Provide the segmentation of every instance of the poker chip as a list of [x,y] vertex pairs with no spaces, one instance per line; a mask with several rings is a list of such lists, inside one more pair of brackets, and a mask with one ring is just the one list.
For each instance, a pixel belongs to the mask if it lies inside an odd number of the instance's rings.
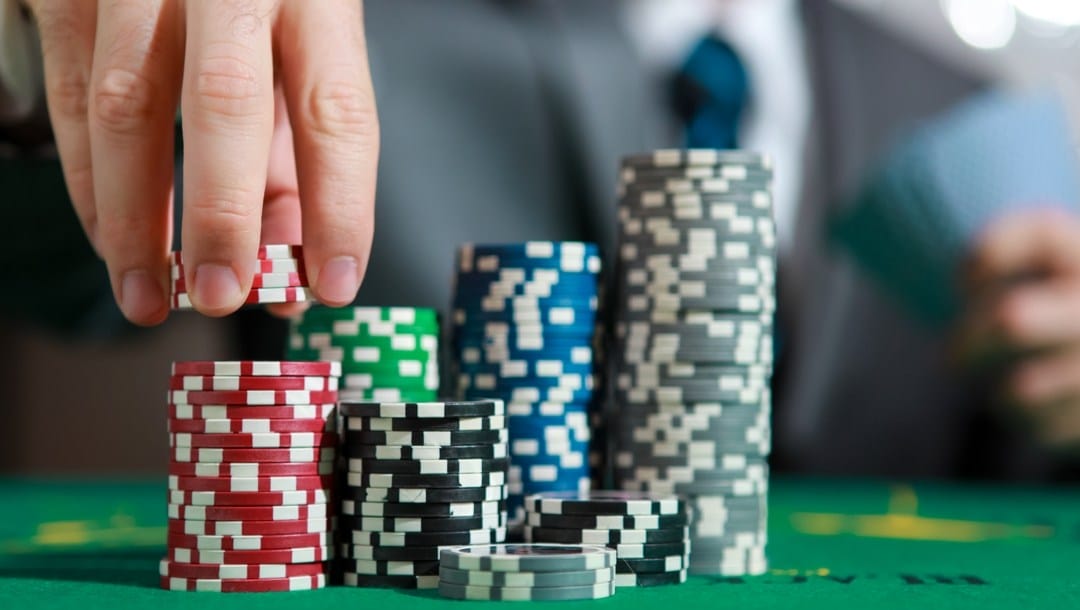
[[336,447],[331,444],[319,446],[276,448],[241,448],[231,447],[221,448],[205,447],[201,448],[191,447],[170,447],[170,458],[175,462],[209,464],[227,464],[239,462],[248,463],[283,463],[308,464],[334,460],[337,453]]
[[[315,301],[314,295],[307,287],[287,287],[285,288],[253,288],[241,304],[245,305],[264,304],[293,303]],[[190,309],[194,307],[187,292],[176,292],[170,298],[170,303],[173,309]]]
[[418,418],[414,419],[400,418],[381,418],[345,417],[345,429],[349,431],[470,431],[497,430],[505,428],[505,416],[497,416],[455,419]]
[[615,569],[610,567],[588,570],[553,572],[502,572],[478,570],[465,570],[443,567],[439,571],[439,578],[444,582],[463,585],[474,585],[492,587],[551,587],[586,586],[611,582],[615,580]]
[[[268,260],[291,259],[301,259],[303,256],[303,248],[299,245],[278,244],[262,245],[257,249],[256,256],[259,261]],[[170,260],[173,265],[183,265],[183,260],[182,251],[175,251],[170,254]]]
[[[616,488],[682,495],[690,509],[691,562],[678,568],[692,573],[734,575],[759,574],[765,572],[767,457],[771,449],[771,395],[769,391],[773,354],[773,317],[776,301],[776,232],[771,197],[772,165],[768,158],[748,151],[666,150],[623,158],[619,175],[618,240],[615,274],[616,294],[613,325],[614,397],[620,407],[619,417],[610,420],[611,474]],[[680,580],[670,575],[650,580],[652,585]],[[729,506],[746,501],[737,513],[728,513]],[[575,528],[587,531],[586,523],[577,522]],[[749,558],[745,544],[758,554]]]
[[333,530],[334,522],[326,518],[315,518],[313,519],[287,521],[283,520],[273,521],[217,521],[170,519],[168,525],[168,533],[192,535],[231,536],[261,536],[290,534],[323,533]]
[[506,527],[505,513],[497,512],[492,514],[469,517],[437,518],[409,517],[347,516],[338,519],[342,530],[380,532],[414,532],[418,533],[447,532],[456,532]]
[[440,568],[438,560],[420,561],[388,561],[382,560],[350,559],[340,561],[346,572],[364,576],[439,576]]
[[438,587],[440,595],[449,599],[470,600],[533,601],[559,601],[601,599],[609,597],[614,594],[615,588],[612,582],[581,586],[537,587],[506,587],[470,585],[462,585],[440,581]]
[[229,565],[181,563],[163,559],[159,564],[159,575],[163,577],[185,579],[240,580],[286,579],[296,577],[324,575],[329,570],[326,563],[276,564],[233,564]]
[[473,459],[499,459],[508,457],[508,444],[502,443],[471,445],[435,446],[413,445],[392,446],[382,445],[359,445],[348,443],[342,449],[343,455],[349,459],[401,460],[450,460]]
[[[290,274],[304,274],[304,268],[303,261],[298,258],[261,258],[256,261],[255,270],[256,275],[289,273]],[[170,279],[175,281],[184,277],[185,265],[176,262],[176,257],[174,257],[171,269]]]
[[207,391],[287,390],[301,390],[322,391],[338,389],[338,381],[337,377],[317,376],[284,377],[250,376],[218,376],[196,375],[180,375],[171,377],[169,386],[170,390]]
[[478,570],[500,572],[551,572],[593,570],[615,566],[616,552],[599,546],[546,544],[499,544],[455,547],[443,549],[440,560],[443,567],[461,570]]
[[535,542],[546,542],[570,544],[583,544],[604,545],[625,543],[630,544],[670,543],[685,541],[689,536],[689,531],[687,527],[664,529],[610,529],[606,530],[586,529],[565,529],[536,527],[526,526],[524,530],[526,541]]
[[246,448],[250,449],[269,448],[303,448],[332,447],[336,446],[338,438],[336,433],[316,432],[268,432],[261,433],[196,434],[192,433],[169,433],[169,445],[170,449],[185,448],[199,449],[204,448]]
[[648,587],[681,584],[686,582],[688,573],[687,569],[678,571],[653,573],[624,573],[616,574],[614,581],[615,587]]
[[439,581],[438,575],[416,576],[392,575],[381,575],[373,576],[360,574],[353,572],[346,572],[343,576],[343,583],[347,586],[404,589],[438,589]]
[[197,535],[183,534],[170,532],[167,536],[167,542],[168,546],[204,550],[275,550],[305,547],[328,546],[332,534],[325,531],[314,533],[264,535]]
[[205,578],[195,579],[163,576],[160,580],[161,587],[166,590],[179,591],[189,591],[233,593],[280,592],[312,590],[324,588],[327,583],[326,574],[316,574],[282,578],[250,579],[215,579]]
[[334,557],[334,549],[327,547],[296,547],[288,549],[262,550],[202,550],[183,547],[169,547],[167,553],[167,559],[176,563],[195,564],[297,564],[329,561]]
[[167,428],[169,433],[188,433],[192,434],[269,433],[302,432],[314,433],[323,432],[328,432],[336,430],[336,422],[331,419],[256,419],[210,419],[169,421]]
[[168,402],[174,404],[209,405],[294,405],[323,404],[336,402],[338,397],[337,391],[325,390],[257,390],[210,391],[170,390],[168,394]]
[[444,446],[506,443],[508,439],[508,433],[504,430],[456,431],[347,431],[343,433],[345,445],[358,444],[392,446],[409,446],[413,445],[428,446]]
[[483,400],[411,403],[343,402],[340,406],[341,414],[348,417],[372,417],[388,419],[424,419],[433,418],[441,420],[496,416],[505,414],[505,406],[501,401]]
[[325,489],[287,491],[275,492],[229,492],[168,490],[168,500],[170,504],[181,504],[195,506],[277,506],[328,503],[330,498],[330,492]]
[[527,510],[533,513],[567,515],[616,515],[620,516],[639,515],[680,515],[685,513],[687,508],[685,502],[677,496],[626,491],[593,491],[584,493],[572,492],[564,493],[550,492],[526,498],[525,505]]
[[343,515],[384,517],[460,518],[493,515],[497,515],[507,510],[504,501],[474,501],[433,503],[399,503],[379,501],[363,502],[345,499],[341,505]]
[[389,488],[419,487],[440,489],[463,488],[478,488],[506,485],[506,470],[498,471],[441,475],[388,473],[366,473],[350,472],[346,473],[346,484],[353,487]]
[[621,574],[634,574],[676,572],[688,569],[689,563],[689,555],[683,554],[658,558],[618,559],[616,563],[616,573]]
[[333,476],[307,476],[285,475],[249,477],[235,476],[217,477],[197,476],[185,477],[169,475],[167,489],[174,490],[198,492],[204,491],[217,492],[271,492],[306,491],[330,488],[333,484]]
[[507,492],[505,484],[485,487],[444,489],[428,488],[359,488],[346,487],[340,492],[344,498],[364,502],[413,503],[439,503],[484,502],[501,501],[507,499]]
[[[270,273],[256,273],[252,280],[251,289],[273,288],[302,287],[307,285],[307,279],[303,273],[291,272],[272,272]],[[171,280],[171,286],[173,294],[187,292],[186,279],[182,276]]]
[[510,461],[505,458],[483,459],[442,459],[420,460],[388,460],[353,458],[346,461],[346,471],[352,473],[386,473],[434,475],[438,474],[481,473],[507,470]]
[[310,405],[275,405],[269,406],[207,405],[169,404],[168,409],[169,421],[184,420],[215,419],[235,420],[252,419],[312,419],[329,420],[336,412],[336,404]]
[[190,362],[174,362],[172,368],[172,376],[265,376],[272,377],[295,376],[324,376],[341,377],[341,364],[337,362],[300,362],[252,361],[192,361]]
[[328,518],[336,512],[333,505],[325,503],[302,504],[298,505],[242,506],[202,506],[173,503],[169,503],[167,509],[169,519],[176,519],[215,522],[219,521],[242,522],[292,521]]
[[670,515],[576,515],[546,514],[531,512],[527,516],[526,525],[534,527],[587,530],[591,529],[606,530],[616,530],[620,529],[639,530],[668,529],[686,527],[689,523],[689,513]]
[[418,562],[429,562],[440,561],[440,546],[429,546],[423,547],[419,546],[401,547],[340,544],[338,548],[338,555],[349,562],[362,560],[371,561]]
[[284,476],[308,476],[331,475],[334,471],[334,463],[331,459],[322,461],[281,463],[260,463],[256,462],[246,463],[240,462],[226,463],[170,462],[167,474],[182,477],[207,477],[211,478],[228,477],[261,477]]
[[506,527],[491,527],[474,530],[465,530],[445,532],[380,532],[352,530],[343,532],[343,541],[347,544],[354,545],[380,547],[418,547],[481,544],[491,544],[504,541],[506,537]]

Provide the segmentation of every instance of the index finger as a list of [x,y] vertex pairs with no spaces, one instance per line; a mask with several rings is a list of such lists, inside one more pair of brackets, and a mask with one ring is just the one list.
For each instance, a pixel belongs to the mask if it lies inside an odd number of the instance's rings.
[[282,79],[293,129],[303,220],[304,249],[309,279],[319,300],[330,305],[345,305],[353,300],[362,279],[370,251],[374,220],[374,201],[379,142],[378,122],[364,39],[361,3],[354,0],[326,0],[308,3],[293,2],[283,5],[279,40],[293,43],[288,52],[281,53]]

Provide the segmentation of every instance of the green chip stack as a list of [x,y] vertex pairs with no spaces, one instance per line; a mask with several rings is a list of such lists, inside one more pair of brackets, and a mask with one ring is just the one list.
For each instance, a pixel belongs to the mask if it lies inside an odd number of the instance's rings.
[[347,400],[400,401],[417,402],[438,400],[440,382],[438,362],[439,346],[439,318],[435,309],[400,307],[356,307],[334,308],[314,306],[299,319],[292,322],[288,339],[287,358],[293,360],[337,361],[342,364],[341,397]]

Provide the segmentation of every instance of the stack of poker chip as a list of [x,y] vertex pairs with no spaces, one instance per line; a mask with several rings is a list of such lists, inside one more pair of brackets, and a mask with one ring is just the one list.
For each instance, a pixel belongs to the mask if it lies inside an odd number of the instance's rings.
[[334,308],[314,306],[291,324],[286,357],[291,359],[336,361],[342,364],[342,398],[350,400],[406,401],[427,401],[437,399],[440,382],[438,361],[439,353],[439,316],[433,309],[402,307],[356,307]]
[[[246,305],[304,302],[313,300],[313,296],[307,285],[301,246],[285,245],[266,245],[258,249],[256,268],[250,292],[245,302]],[[187,281],[181,251],[175,251],[170,258],[170,304],[173,309],[191,309],[192,305],[188,292]]]
[[325,587],[333,546],[332,496],[337,438],[335,417],[339,364],[324,362],[175,362],[170,383],[168,425],[170,445],[167,555],[160,565],[161,586],[165,589],[230,592],[257,592],[301,590]]
[[619,188],[619,252],[616,279],[618,294],[613,341],[615,416],[612,420],[615,485],[622,489],[684,494],[693,507],[691,573],[732,575],[759,574],[765,571],[767,464],[770,442],[772,336],[775,305],[775,235],[770,187],[772,171],[767,157],[740,151],[662,151],[623,159]]
[[551,543],[601,545],[615,551],[617,555],[615,586],[643,587],[680,584],[686,581],[691,550],[688,527],[690,515],[686,501],[676,496],[631,492],[596,491],[586,494],[539,494],[525,499],[526,516],[525,540],[535,543]]
[[546,544],[501,544],[449,548],[442,551],[438,586],[440,594],[447,598],[465,600],[541,601],[559,601],[600,599],[609,597],[615,593],[615,552],[599,546]]
[[449,545],[488,544],[506,540],[507,434],[503,402],[494,400],[414,403],[343,402],[340,408],[345,427],[342,449],[345,466],[339,536],[344,584],[353,586],[427,589],[438,587],[439,549]]
[[545,491],[589,490],[595,455],[590,456],[590,442],[599,408],[596,374],[600,259],[596,245],[577,242],[530,242],[504,245],[464,245],[458,250],[453,307],[453,346],[459,396],[464,399],[498,398],[506,402],[511,443],[510,498],[512,521],[522,520],[521,499],[527,494]]

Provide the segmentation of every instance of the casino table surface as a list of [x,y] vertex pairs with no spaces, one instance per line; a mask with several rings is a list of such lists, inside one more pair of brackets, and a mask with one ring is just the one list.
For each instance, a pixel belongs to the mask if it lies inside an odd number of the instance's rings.
[[[666,605],[679,608],[798,609],[874,608],[879,609],[977,608],[981,609],[1080,608],[1080,488],[1050,489],[889,483],[872,481],[774,480],[770,500],[770,573],[752,578],[692,577],[686,585],[645,589],[619,589],[613,598],[586,602],[545,602],[570,607],[645,609]],[[165,545],[164,481],[121,482],[0,479],[0,609],[49,608],[95,609],[198,608],[205,610],[236,608],[378,608],[424,609],[490,605],[494,602],[462,602],[443,600],[433,591],[414,592],[336,587],[314,592],[245,594],[167,592],[158,588],[157,566]]]

